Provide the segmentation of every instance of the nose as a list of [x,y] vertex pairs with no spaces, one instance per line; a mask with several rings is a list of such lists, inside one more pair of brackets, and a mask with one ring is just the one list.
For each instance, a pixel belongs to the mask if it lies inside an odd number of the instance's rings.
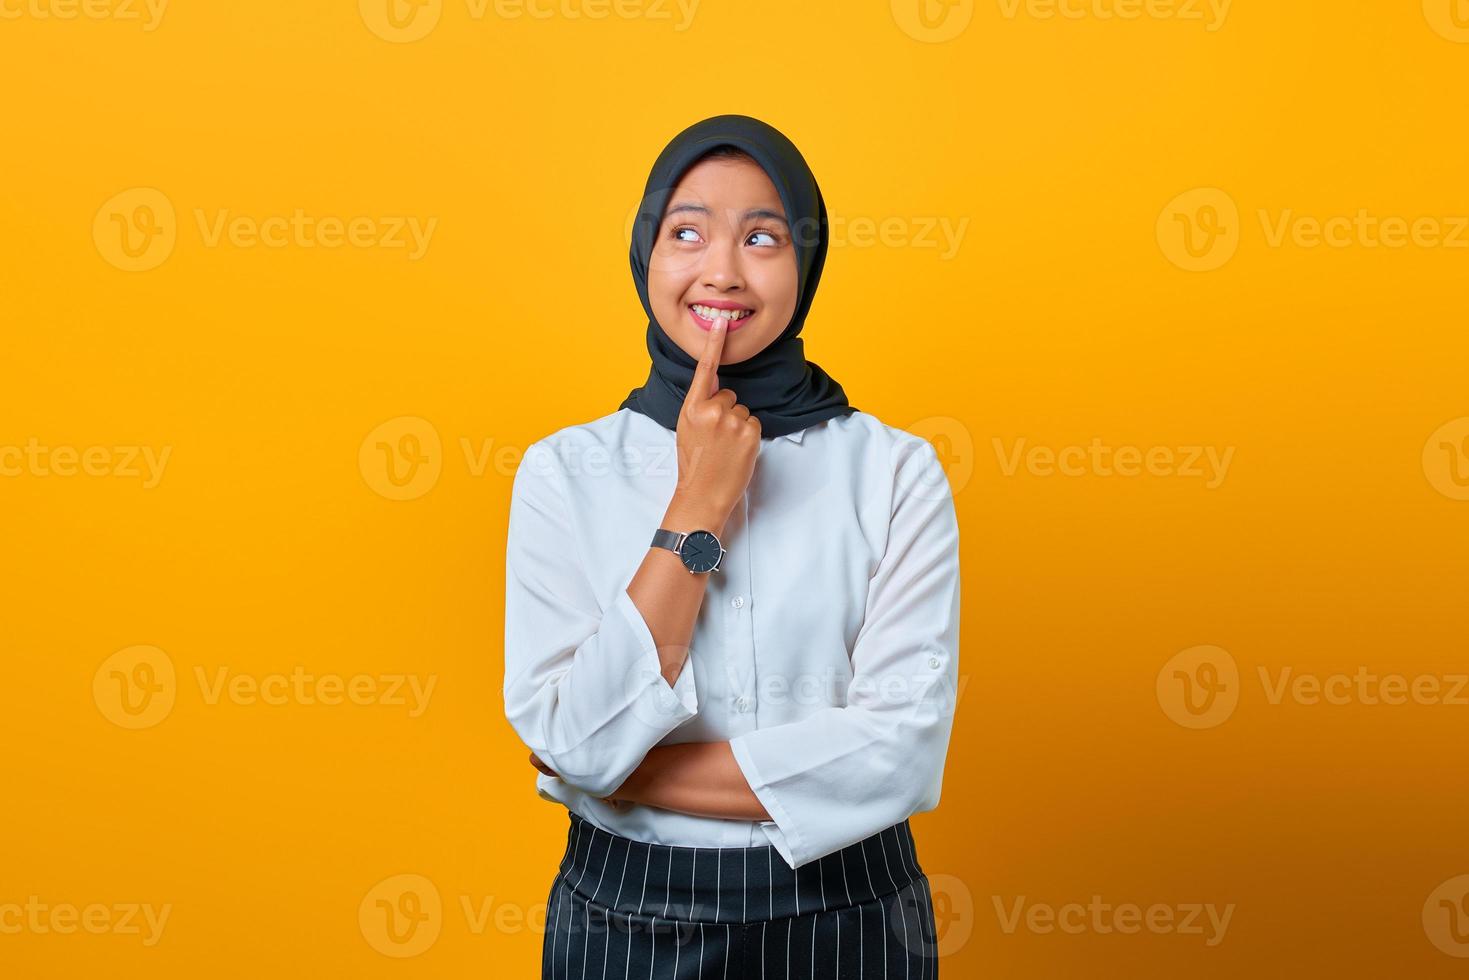
[[715,234],[704,254],[704,262],[701,272],[701,284],[712,290],[726,292],[743,288],[743,278],[737,233],[731,229],[723,229],[721,233]]

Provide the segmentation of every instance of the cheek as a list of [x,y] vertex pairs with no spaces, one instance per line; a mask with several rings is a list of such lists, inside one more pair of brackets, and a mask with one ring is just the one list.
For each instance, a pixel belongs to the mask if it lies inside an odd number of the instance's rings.
[[661,297],[666,301],[680,299],[687,291],[691,281],[691,270],[687,261],[679,262],[679,256],[655,256],[648,269],[648,287],[650,293],[655,299]]
[[794,312],[797,300],[797,280],[793,270],[782,268],[770,268],[761,278],[759,290],[773,319],[779,321],[779,330],[789,321]]

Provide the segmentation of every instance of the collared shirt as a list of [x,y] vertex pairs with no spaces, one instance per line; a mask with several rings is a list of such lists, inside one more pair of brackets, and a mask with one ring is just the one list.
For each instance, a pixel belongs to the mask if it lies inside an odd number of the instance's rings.
[[[628,408],[554,433],[528,447],[514,479],[507,534],[504,709],[515,732],[559,777],[536,773],[536,791],[611,833],[650,843],[718,847],[772,846],[796,868],[938,805],[957,691],[960,600],[958,526],[948,480],[931,443],[859,410],[777,438],[762,440],[751,480],[719,537],[727,552],[707,583],[685,663],[673,686],[664,679],[654,637],[627,591],[677,486],[676,433]],[[614,809],[605,802],[656,745],[724,740],[771,820],[754,821],[698,816],[642,805]]]

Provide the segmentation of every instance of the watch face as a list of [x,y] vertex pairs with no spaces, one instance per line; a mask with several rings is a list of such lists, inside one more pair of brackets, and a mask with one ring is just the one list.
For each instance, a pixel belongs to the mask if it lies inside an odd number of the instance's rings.
[[687,567],[693,572],[710,572],[718,566],[721,555],[721,546],[716,536],[710,532],[701,530],[690,532],[686,537],[680,550],[680,556]]

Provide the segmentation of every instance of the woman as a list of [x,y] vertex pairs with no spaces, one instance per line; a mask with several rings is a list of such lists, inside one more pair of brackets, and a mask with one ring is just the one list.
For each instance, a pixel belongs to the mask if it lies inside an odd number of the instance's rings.
[[954,707],[960,605],[957,522],[946,476],[930,443],[849,406],[841,386],[804,355],[800,334],[821,275],[830,232],[819,186],[796,147],[774,128],[747,116],[704,119],[677,136],[656,160],[634,226],[630,263],[648,321],[651,372],[614,413],[555,432],[529,448],[514,479],[507,548],[505,712],[538,767],[537,792],[569,809],[568,845],[549,897],[542,977],[787,978],[938,977],[931,897],[907,818],[937,806]]

